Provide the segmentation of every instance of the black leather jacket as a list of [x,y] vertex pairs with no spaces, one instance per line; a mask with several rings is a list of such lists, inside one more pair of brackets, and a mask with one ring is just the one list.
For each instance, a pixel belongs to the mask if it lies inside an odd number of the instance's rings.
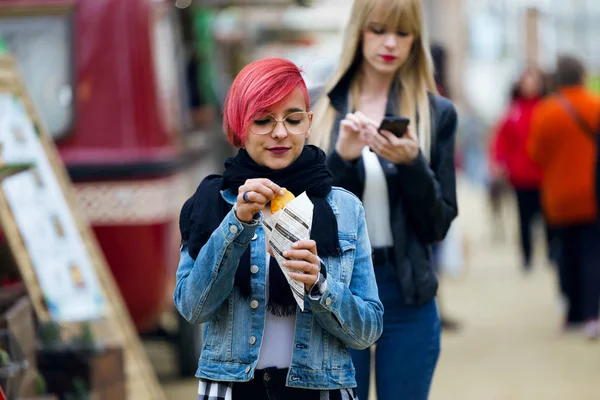
[[[390,215],[396,261],[396,274],[400,281],[407,304],[416,305],[424,304],[434,298],[437,292],[438,280],[432,264],[431,245],[444,239],[453,220],[458,215],[456,191],[455,154],[455,136],[457,124],[457,116],[454,106],[448,99],[432,94],[430,98],[432,121],[432,149],[430,164],[421,153],[412,165],[396,165],[379,157],[387,181],[390,210]],[[345,162],[334,150],[328,157],[328,166],[334,177],[334,185],[347,189],[362,199],[365,183],[365,173],[362,157],[353,162]],[[340,122],[348,111],[349,78],[345,78],[328,95],[333,106],[338,112],[332,131],[332,148],[338,135]],[[391,89],[386,112],[387,115],[394,115],[397,109],[395,91]]]

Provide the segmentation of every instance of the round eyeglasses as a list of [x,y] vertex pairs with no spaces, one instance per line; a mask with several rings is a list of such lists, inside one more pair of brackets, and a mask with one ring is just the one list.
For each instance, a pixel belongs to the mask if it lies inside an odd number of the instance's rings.
[[250,126],[250,131],[257,135],[266,135],[272,133],[277,124],[281,122],[288,133],[294,135],[303,135],[310,129],[312,121],[313,114],[308,112],[294,112],[289,114],[281,120],[276,119],[272,114],[253,121]]

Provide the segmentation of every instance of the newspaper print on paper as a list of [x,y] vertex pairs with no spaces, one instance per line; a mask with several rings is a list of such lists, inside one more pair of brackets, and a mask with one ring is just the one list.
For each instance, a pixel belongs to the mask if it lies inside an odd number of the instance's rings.
[[304,310],[304,284],[294,280],[289,277],[289,272],[301,272],[294,270],[289,270],[281,265],[285,259],[282,254],[286,251],[291,249],[293,244],[300,240],[309,240],[311,230],[314,206],[308,197],[305,192],[289,203],[280,211],[263,221],[263,226],[265,229],[267,240],[275,257],[289,284],[298,305],[303,312]]

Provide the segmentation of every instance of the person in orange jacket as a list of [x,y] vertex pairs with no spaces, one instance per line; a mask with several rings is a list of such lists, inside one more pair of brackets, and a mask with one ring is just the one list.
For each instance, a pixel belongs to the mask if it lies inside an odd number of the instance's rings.
[[[571,327],[585,322],[586,334],[592,338],[598,338],[600,329],[598,323],[600,292],[600,221],[598,217],[595,182],[595,173],[597,153],[596,134],[600,125],[600,98],[584,87],[585,68],[579,60],[569,57],[562,57],[558,60],[556,77],[558,88],[557,93],[540,103],[533,116],[532,130],[527,147],[532,158],[539,163],[543,170],[542,193],[542,204],[549,223],[560,228],[561,253],[559,263],[559,278],[563,294],[568,298],[568,310],[565,325]],[[589,133],[575,119],[580,119],[591,128]]]
[[[521,250],[523,261],[523,267],[526,272],[531,271],[532,255],[532,243],[533,223],[536,217],[542,215],[542,209],[540,197],[540,188],[542,181],[542,169],[530,156],[527,151],[527,142],[531,132],[533,112],[546,93],[542,73],[538,68],[530,67],[525,69],[512,91],[510,104],[507,111],[499,123],[492,144],[491,153],[492,165],[500,171],[515,191],[518,208]],[[547,226],[546,233],[548,245],[548,258],[552,260],[552,232]]]

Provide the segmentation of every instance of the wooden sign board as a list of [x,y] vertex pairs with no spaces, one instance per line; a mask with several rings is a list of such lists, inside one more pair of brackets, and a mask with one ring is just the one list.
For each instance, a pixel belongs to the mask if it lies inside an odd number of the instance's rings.
[[79,330],[83,321],[91,323],[96,338],[108,345],[118,345],[124,348],[128,399],[165,400],[164,396],[109,267],[89,225],[79,215],[71,183],[54,145],[27,92],[13,57],[0,55],[0,222],[38,317],[42,321],[57,321],[67,335]]

